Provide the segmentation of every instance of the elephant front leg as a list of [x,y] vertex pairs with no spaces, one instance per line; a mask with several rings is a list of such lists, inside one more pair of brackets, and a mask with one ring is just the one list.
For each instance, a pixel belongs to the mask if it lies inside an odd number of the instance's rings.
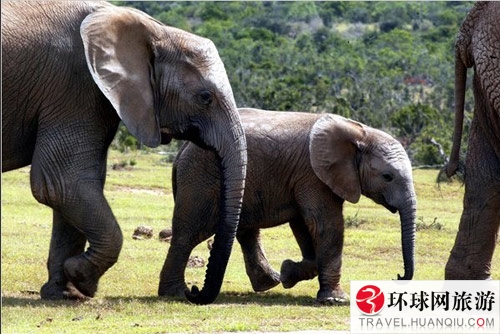
[[342,266],[342,251],[344,243],[344,220],[340,207],[339,213],[328,223],[324,223],[323,227],[320,231],[316,231],[317,235],[316,249],[318,269],[319,290],[316,296],[316,302],[320,304],[329,305],[336,305],[348,303],[349,298],[340,285],[340,278]]
[[[285,261],[282,266],[282,280],[292,282],[304,279],[309,279],[317,275],[319,283],[319,290],[317,294],[316,303],[330,305],[347,303],[348,297],[340,286],[343,243],[344,235],[343,200],[335,195],[326,187],[316,188],[313,193],[309,192],[310,187],[304,187],[305,191],[296,196],[301,209],[302,221],[298,220],[294,221],[290,225],[300,247],[304,258],[301,263],[295,264],[289,260]],[[292,277],[287,279],[285,276]]]
[[185,282],[185,271],[189,257],[193,247],[181,244],[175,241],[175,234],[173,234],[169,250],[160,274],[160,279],[158,291],[158,296],[175,297],[184,297],[188,288]]
[[48,282],[42,286],[40,293],[41,299],[61,299],[65,297],[71,297],[67,290],[67,286],[68,280],[64,273],[64,263],[68,258],[80,254],[84,251],[86,240],[85,236],[64,220],[61,214],[53,209],[53,220],[52,235],[50,245],[49,257],[47,263],[49,278]]
[[[94,113],[92,108],[87,108],[86,100],[84,109],[79,109],[81,101],[77,99],[74,103],[76,112],[69,110],[57,110],[51,115],[50,120],[40,121],[37,134],[36,145],[32,160],[30,179],[33,196],[41,203],[47,205],[57,212],[54,221],[54,230],[49,259],[49,283],[42,288],[42,296],[57,298],[61,284],[65,281],[70,288],[71,297],[93,297],[96,293],[99,279],[117,261],[123,242],[123,236],[115,218],[104,196],[103,190],[106,174],[106,165],[107,149],[117,129],[119,119],[114,115],[110,116],[101,109],[102,113]],[[85,239],[90,245],[84,253]],[[61,269],[64,273],[64,279],[61,274]],[[60,117],[51,116],[64,115]]]
[[289,259],[285,259],[282,264],[280,271],[280,279],[284,288],[288,289],[293,287],[299,282],[304,280],[308,280],[312,279],[318,275],[317,265],[315,260],[311,261],[311,260],[304,259],[299,262],[295,262]]
[[[335,305],[348,303],[348,296],[343,290],[340,285],[343,241],[343,221],[341,218],[342,226],[332,229],[328,228],[324,231],[320,232],[315,243],[309,232],[306,233],[300,226],[296,225],[293,227],[294,233],[302,230],[301,238],[297,239],[301,248],[304,257],[301,262],[294,262],[290,260],[285,260],[282,265],[281,270],[281,280],[285,288],[290,288],[300,281],[311,279],[317,276],[320,288],[317,294],[316,302],[320,304],[329,305]],[[317,254],[315,259],[310,258],[312,254]]]
[[324,267],[320,267],[317,272],[319,272],[318,277],[320,288],[317,294],[316,300],[319,304],[330,305],[335,305],[346,304],[349,302],[349,298],[346,292],[341,288],[340,283],[340,278],[341,258],[339,257],[328,265]]
[[[215,230],[215,218],[205,216],[206,220],[200,222],[199,217],[203,215],[198,211],[196,206],[192,205],[193,201],[184,199],[184,192],[178,190],[172,221],[172,237],[165,261],[160,274],[160,280],[158,290],[158,295],[168,297],[185,297],[185,292],[189,291],[185,281],[185,273],[187,264],[192,251],[196,246],[214,234]],[[199,203],[203,201],[200,197]]]
[[244,258],[246,271],[252,285],[253,290],[259,292],[268,290],[274,287],[280,283],[279,273],[276,272],[270,265],[262,248],[260,237],[260,232],[257,228],[256,230],[245,230],[243,231],[239,230],[237,234],[237,239],[241,246]]
[[318,275],[318,272],[316,260],[316,254],[314,246],[314,242],[308,229],[305,223],[302,219],[297,219],[290,221],[289,225],[299,246],[303,258],[301,262],[295,262],[289,259],[283,261],[280,272],[280,278],[285,289],[291,288],[301,281],[312,279]]
[[64,263],[64,271],[66,276],[76,291],[76,296],[80,293],[88,297],[94,297],[97,290],[98,282],[101,276],[112,266],[117,262],[123,241],[122,233],[102,192],[102,189],[99,184],[88,181],[76,186],[77,197],[80,202],[65,210],[64,216],[67,221],[71,221],[73,226],[78,230],[85,235],[89,243],[89,247],[85,252],[67,259]]
[[[49,257],[49,282],[41,289],[42,298],[59,298],[61,286],[66,280],[71,286],[70,297],[93,297],[96,292],[99,279],[117,260],[120,252],[123,240],[121,231],[103,194],[102,181],[98,180],[88,180],[76,181],[70,177],[50,178],[47,172],[43,173],[35,161],[31,170],[33,195],[40,202],[49,206],[58,212],[56,216],[53,236],[56,238],[51,241],[51,253]],[[89,248],[83,253],[79,252],[85,240],[77,234],[83,235],[89,243]],[[64,193],[60,191],[47,191],[47,189],[65,189]],[[61,274],[61,261],[64,272],[64,279]],[[71,227],[63,226],[69,223]],[[69,236],[69,240],[64,239]]]

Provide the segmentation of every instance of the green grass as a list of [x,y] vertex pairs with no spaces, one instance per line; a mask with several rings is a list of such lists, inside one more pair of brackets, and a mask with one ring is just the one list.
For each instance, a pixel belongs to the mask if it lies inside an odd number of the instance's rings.
[[[318,287],[317,280],[302,282],[288,291],[279,286],[265,293],[254,293],[246,275],[239,245],[235,243],[220,296],[213,305],[195,306],[181,300],[169,300],[157,297],[159,274],[169,245],[158,240],[158,232],[165,227],[170,227],[173,207],[170,176],[171,166],[160,162],[161,155],[136,153],[125,157],[113,151],[107,164],[111,165],[132,158],[138,163],[130,170],[108,170],[105,193],[124,234],[124,245],[118,262],[101,279],[97,296],[86,302],[40,300],[38,291],[47,278],[46,266],[51,230],[51,210],[33,200],[29,185],[29,167],[2,174],[2,230],[1,235],[2,333],[68,333],[99,332],[144,333],[254,331],[330,330],[347,330],[349,326],[349,306],[320,307],[313,304]],[[387,280],[403,273],[398,215],[394,215],[365,198],[357,204],[345,204],[345,215],[349,226],[346,231],[343,264],[342,285],[348,293],[350,280]],[[418,202],[417,264],[415,279],[443,279],[443,269],[454,240],[462,207],[463,188],[459,183],[443,184],[438,188],[434,181],[438,171],[418,170],[414,173]],[[287,225],[263,231],[263,243],[268,259],[275,269],[279,270],[282,261],[287,258],[300,260],[300,252]],[[148,225],[154,228],[154,238],[149,240],[132,240],[133,230],[140,225]],[[189,284],[203,285],[205,268],[187,268],[186,279]],[[206,243],[202,243],[192,253],[207,260],[208,254]],[[500,258],[496,252],[493,265],[493,278],[500,278]]]

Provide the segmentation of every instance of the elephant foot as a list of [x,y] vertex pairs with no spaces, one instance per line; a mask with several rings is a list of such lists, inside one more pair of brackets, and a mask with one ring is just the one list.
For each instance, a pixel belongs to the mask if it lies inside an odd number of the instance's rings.
[[181,283],[162,283],[161,281],[158,290],[158,295],[164,297],[180,297],[185,298],[185,293],[188,289],[189,290],[187,286],[183,280]]
[[459,268],[447,265],[445,268],[445,280],[491,280],[491,276],[489,272],[482,272],[476,271],[476,272],[468,270],[462,270]]
[[445,267],[445,280],[486,280],[491,279],[491,263],[489,262],[480,261],[476,259],[471,259],[471,257],[457,255],[452,251]]
[[269,273],[263,273],[259,275],[254,275],[250,277],[250,282],[251,280],[252,287],[255,292],[261,292],[266,291],[276,286],[281,282],[280,279],[280,274],[273,270]]
[[451,265],[449,261],[448,263],[445,267],[445,280],[458,280],[465,279],[465,275],[466,276],[462,271],[458,270],[456,266]]
[[47,300],[62,300],[64,299],[81,300],[90,298],[83,294],[70,282],[65,283],[57,282],[52,282],[50,281],[43,285],[40,291],[40,295],[42,299]]
[[65,285],[67,284],[60,282],[49,281],[43,285],[40,291],[40,296],[42,299],[49,300],[58,300],[65,299],[67,298],[66,293],[67,293]]
[[335,289],[326,291],[321,290],[317,292],[316,304],[320,305],[331,306],[336,306],[349,305],[349,296],[343,290],[339,285]]
[[288,259],[283,262],[280,271],[280,279],[284,288],[288,289],[293,287],[299,282],[303,280],[308,280],[313,278],[317,276],[317,270],[315,262],[313,261],[304,260],[298,263]]
[[94,297],[97,290],[98,281],[102,274],[97,268],[97,267],[87,260],[83,254],[67,259],[64,264],[64,271],[69,281],[67,285],[67,292],[66,294],[68,298],[75,298],[80,299],[88,297]]
[[69,281],[66,287],[68,289],[64,292],[65,296],[65,298],[69,299],[82,300],[87,300],[91,298],[91,297],[85,295],[81,292],[70,282]]

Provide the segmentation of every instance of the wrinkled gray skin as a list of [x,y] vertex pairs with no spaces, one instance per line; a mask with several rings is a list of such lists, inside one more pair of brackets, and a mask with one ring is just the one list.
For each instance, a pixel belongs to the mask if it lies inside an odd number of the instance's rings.
[[455,126],[452,152],[446,171],[449,177],[455,174],[458,164],[463,122],[467,68],[474,67],[473,88],[475,105],[473,118],[470,130],[466,166],[464,205],[456,240],[445,268],[445,279],[489,279],[491,274],[491,262],[500,226],[500,2],[477,2],[463,22],[456,41],[455,74]]
[[246,143],[230,85],[216,48],[211,41],[164,25],[139,11],[118,7],[102,2],[34,2],[2,3],[2,172],[31,165],[31,188],[35,199],[53,209],[53,226],[48,263],[49,280],[41,289],[41,298],[48,299],[71,297],[94,296],[100,277],[117,261],[122,245],[122,233],[103,194],[106,171],[107,150],[121,120],[144,145],[155,147],[174,138],[190,140],[217,153],[222,171],[222,212],[207,277],[213,284],[192,299],[201,303],[213,300],[218,293],[239,220],[246,168]]
[[[255,291],[264,291],[282,282],[285,288],[290,288],[300,281],[319,277],[318,302],[327,304],[344,300],[346,296],[340,285],[344,224],[342,211],[344,200],[357,203],[362,193],[393,212],[399,211],[402,229],[402,245],[405,273],[403,279],[411,279],[414,271],[414,253],[416,198],[413,186],[411,164],[402,146],[386,133],[336,115],[262,111],[251,109],[239,109],[247,139],[248,153],[247,177],[241,217],[237,237],[243,251],[247,274]],[[174,165],[173,180],[175,204],[172,225],[173,238],[160,276],[159,295],[181,296],[186,287],[184,280],[186,263],[193,248],[213,234],[220,212],[218,208],[220,176],[216,156],[188,143],[181,148]],[[304,258],[299,264],[287,259],[283,262],[280,275],[271,268],[261,247],[258,229],[272,227],[289,222]]]

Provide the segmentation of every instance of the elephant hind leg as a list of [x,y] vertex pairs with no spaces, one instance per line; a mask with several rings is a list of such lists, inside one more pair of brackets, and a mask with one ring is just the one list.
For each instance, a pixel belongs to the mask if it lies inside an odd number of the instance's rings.
[[279,274],[271,266],[268,261],[262,248],[260,237],[260,229],[248,229],[246,230],[239,230],[237,234],[237,239],[241,246],[244,258],[246,271],[254,291],[259,292],[268,290],[274,287],[280,283]]
[[477,280],[490,279],[491,271],[491,261],[495,248],[495,244],[498,237],[500,222],[500,192],[482,204],[480,209],[473,209],[467,204],[461,219],[460,226],[456,238],[455,243],[445,268],[445,279],[473,279]]
[[445,279],[489,279],[491,274],[491,262],[495,248],[500,226],[500,159],[496,154],[485,135],[475,116],[471,125],[468,154],[467,152],[464,207],[454,245],[445,268]]

